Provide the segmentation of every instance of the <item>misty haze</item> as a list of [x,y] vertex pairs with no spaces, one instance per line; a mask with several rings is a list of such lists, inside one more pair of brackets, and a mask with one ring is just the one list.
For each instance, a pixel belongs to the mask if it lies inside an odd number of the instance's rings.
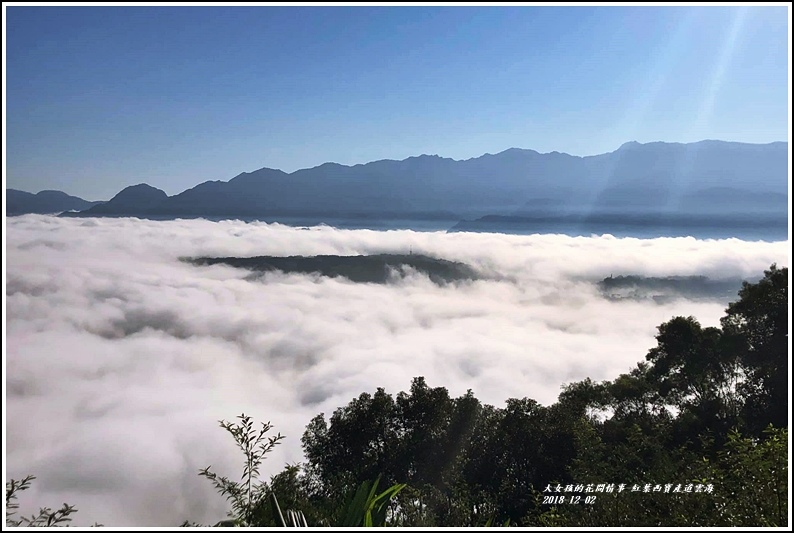
[[[584,379],[611,379],[637,363],[654,343],[655,326],[675,315],[696,315],[705,326],[717,325],[727,301],[723,295],[675,299],[665,303],[639,299],[609,300],[598,287],[608,276],[705,276],[716,282],[757,278],[770,263],[787,261],[787,242],[698,241],[692,238],[634,239],[399,231],[342,230],[326,227],[303,229],[264,223],[114,219],[63,219],[32,215],[8,219],[7,364],[8,461],[11,477],[31,472],[46,474],[47,483],[34,492],[39,500],[80,502],[80,515],[109,524],[174,525],[187,518],[206,523],[224,516],[225,504],[195,472],[210,463],[221,471],[236,472],[238,458],[213,422],[242,412],[271,423],[288,438],[265,463],[268,473],[275,474],[285,462],[301,461],[300,437],[307,422],[317,413],[329,412],[378,385],[395,394],[420,375],[458,396],[471,388],[481,401],[500,406],[507,398],[529,396],[546,405],[555,401],[562,384]],[[198,267],[179,259],[186,256],[223,257],[406,254],[410,252],[466,264],[484,278],[438,286],[424,273],[407,274],[389,284],[357,283],[344,278],[272,271],[252,279],[249,271],[221,264]]]

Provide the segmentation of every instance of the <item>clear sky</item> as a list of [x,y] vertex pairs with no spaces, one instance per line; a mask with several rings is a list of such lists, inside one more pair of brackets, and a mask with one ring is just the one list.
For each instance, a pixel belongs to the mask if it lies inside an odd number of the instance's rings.
[[759,143],[789,140],[789,7],[611,7],[591,6],[427,7],[260,7],[33,7],[5,6],[6,129],[5,186],[33,192],[54,188],[92,200],[109,198],[125,186],[145,182],[174,194],[207,180],[227,180],[240,173],[268,166],[289,172],[330,161],[351,164],[429,154],[465,159],[514,147],[588,155],[612,151],[628,140],[684,142],[713,139]]

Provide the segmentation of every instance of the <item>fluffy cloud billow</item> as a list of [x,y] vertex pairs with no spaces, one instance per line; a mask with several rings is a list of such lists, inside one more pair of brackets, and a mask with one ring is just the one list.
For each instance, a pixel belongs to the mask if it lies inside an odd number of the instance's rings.
[[[501,406],[507,398],[528,396],[548,405],[556,400],[562,384],[585,378],[611,379],[633,367],[655,343],[656,326],[676,315],[694,315],[705,325],[718,325],[725,301],[678,299],[662,302],[604,299],[594,282],[610,275],[674,276],[703,275],[715,279],[756,279],[774,262],[788,267],[787,243],[681,238],[642,240],[606,236],[516,235],[302,228],[235,221],[106,219],[67,219],[32,215],[6,219],[6,479],[37,475],[32,489],[21,494],[21,506],[75,504],[75,525],[177,526],[185,519],[210,524],[226,516],[227,504],[197,472],[210,463],[216,472],[233,477],[240,473],[243,459],[217,421],[245,412],[257,421],[270,421],[286,438],[265,461],[262,474],[274,474],[288,462],[301,461],[300,438],[309,419],[321,412],[328,414],[357,395],[383,387],[392,394],[409,388],[412,376],[425,376],[430,386],[446,386],[454,396],[471,389],[480,401]],[[180,257],[402,253],[422,254],[465,263],[483,273],[483,279],[440,285],[417,273],[387,284],[354,283],[345,279],[273,272],[254,279],[248,271],[220,265],[199,267],[180,261]]]

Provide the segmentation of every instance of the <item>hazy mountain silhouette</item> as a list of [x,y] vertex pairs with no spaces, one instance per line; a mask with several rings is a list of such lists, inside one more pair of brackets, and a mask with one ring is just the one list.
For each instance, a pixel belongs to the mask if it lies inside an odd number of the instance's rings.
[[91,207],[82,213],[92,216],[111,215],[136,215],[143,214],[162,203],[168,196],[164,191],[145,184],[138,184],[124,189],[107,202]]
[[46,214],[59,213],[70,210],[81,211],[102,203],[98,201],[88,201],[78,197],[69,195],[61,191],[53,190],[47,190],[34,194],[28,192],[12,189],[6,189],[6,215],[11,216],[31,213]]
[[130,187],[106,204],[87,210],[83,215],[105,215],[251,217],[308,216],[429,219],[436,218],[474,218],[486,215],[532,215],[542,212],[561,214],[616,213],[688,213],[732,212],[747,213],[781,209],[788,190],[788,143],[751,144],[716,141],[703,141],[695,143],[626,143],[614,152],[594,156],[580,157],[556,152],[541,154],[533,150],[512,149],[467,160],[456,160],[425,154],[400,161],[386,160],[350,166],[330,163],[289,173],[269,168],[241,174],[228,181],[208,181],[171,197],[152,187],[131,193]]
[[714,187],[693,192],[681,198],[680,205],[682,209],[690,211],[703,210],[710,208],[723,212],[729,212],[733,206],[742,206],[749,211],[788,213],[788,195],[784,192],[772,192],[752,190],[745,190],[727,187]]

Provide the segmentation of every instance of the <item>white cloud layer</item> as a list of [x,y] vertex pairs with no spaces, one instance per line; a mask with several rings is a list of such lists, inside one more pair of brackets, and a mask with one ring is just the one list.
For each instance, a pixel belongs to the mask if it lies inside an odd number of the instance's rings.
[[[531,236],[294,228],[262,223],[120,219],[67,219],[32,215],[7,219],[6,340],[6,479],[37,475],[32,489],[21,494],[21,506],[76,504],[75,525],[175,526],[185,519],[211,524],[224,517],[228,505],[197,472],[211,463],[215,472],[235,478],[241,472],[242,456],[217,422],[245,412],[257,421],[269,421],[287,438],[262,465],[266,475],[302,458],[300,438],[309,419],[321,412],[328,414],[362,392],[381,386],[392,394],[407,389],[413,376],[425,375],[430,386],[446,386],[454,396],[471,389],[479,400],[499,406],[509,397],[531,397],[547,405],[555,401],[562,384],[585,378],[611,379],[633,367],[655,343],[656,326],[676,315],[694,315],[705,325],[717,325],[725,303],[679,300],[661,305],[638,302],[610,302],[600,297],[591,282],[611,274],[686,275],[756,278],[773,262],[788,267],[787,244],[686,238],[644,240],[552,235]],[[268,274],[258,281],[245,280],[248,272],[224,266],[198,267],[178,261],[179,256],[219,256],[355,254],[409,251],[464,262],[502,279],[440,287],[417,275],[392,285],[374,285],[301,275]]]

